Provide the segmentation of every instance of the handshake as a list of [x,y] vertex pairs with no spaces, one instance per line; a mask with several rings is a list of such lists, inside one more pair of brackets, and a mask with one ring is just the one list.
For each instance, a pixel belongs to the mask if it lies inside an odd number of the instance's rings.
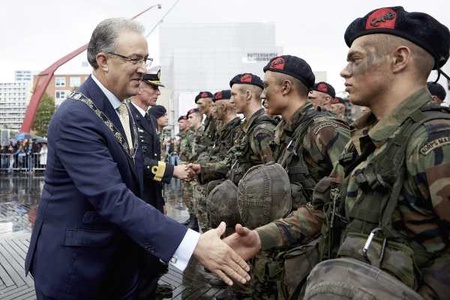
[[237,231],[223,239],[221,238],[225,232],[226,225],[223,221],[217,228],[209,230],[201,235],[199,241],[194,250],[194,255],[200,263],[214,273],[226,283],[231,286],[234,280],[243,284],[250,280],[249,273],[250,269],[245,261],[256,255],[261,250],[261,241],[257,232],[237,224],[235,230]]
[[194,180],[199,173],[200,175],[201,169],[201,165],[197,164],[190,163],[185,165],[180,165],[174,166],[174,169],[173,176],[184,181],[189,182]]

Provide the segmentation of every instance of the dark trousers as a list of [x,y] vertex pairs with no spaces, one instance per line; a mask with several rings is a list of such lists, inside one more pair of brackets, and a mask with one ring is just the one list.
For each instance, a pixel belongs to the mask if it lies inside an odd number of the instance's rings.
[[139,275],[138,292],[138,299],[143,300],[150,300],[155,299],[158,282],[161,276],[168,272],[168,266],[162,263],[158,259],[148,254],[143,257]]

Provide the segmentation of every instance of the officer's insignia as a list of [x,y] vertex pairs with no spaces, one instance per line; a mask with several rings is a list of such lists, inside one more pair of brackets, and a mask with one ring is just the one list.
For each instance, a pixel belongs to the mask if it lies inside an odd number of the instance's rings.
[[447,144],[450,144],[450,137],[440,137],[442,138],[438,138],[424,145],[420,150],[421,154],[426,155],[433,151],[435,149]]
[[284,70],[285,65],[285,61],[283,57],[277,57],[271,62],[270,67],[270,68],[278,70]]

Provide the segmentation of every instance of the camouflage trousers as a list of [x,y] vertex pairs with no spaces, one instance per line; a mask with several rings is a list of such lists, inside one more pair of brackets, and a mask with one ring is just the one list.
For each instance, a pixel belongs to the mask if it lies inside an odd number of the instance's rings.
[[195,182],[193,185],[193,192],[194,208],[195,212],[198,222],[199,227],[201,230],[201,232],[205,232],[210,229],[207,212],[206,205],[206,185],[198,184],[200,183]]

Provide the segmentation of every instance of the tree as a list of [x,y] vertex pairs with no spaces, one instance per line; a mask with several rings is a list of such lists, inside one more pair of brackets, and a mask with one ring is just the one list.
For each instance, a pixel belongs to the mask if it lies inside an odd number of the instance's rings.
[[35,118],[32,129],[36,135],[41,136],[47,136],[48,126],[51,118],[55,111],[55,102],[54,98],[45,93],[43,97],[40,102]]

